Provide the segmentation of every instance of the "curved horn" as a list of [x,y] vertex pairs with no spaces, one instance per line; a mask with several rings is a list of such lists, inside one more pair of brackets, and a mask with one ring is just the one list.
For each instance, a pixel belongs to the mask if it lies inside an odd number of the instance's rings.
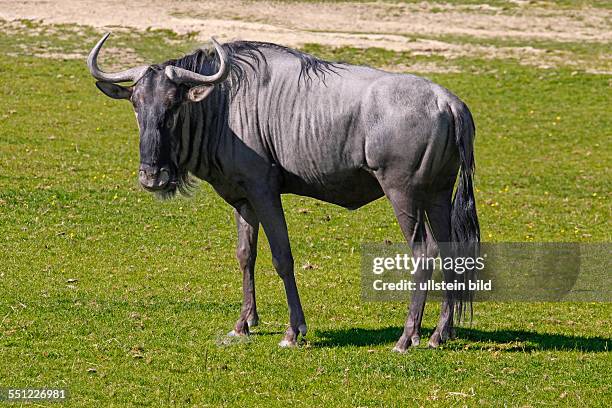
[[115,73],[106,73],[99,69],[97,62],[98,53],[109,36],[110,32],[105,34],[102,38],[94,47],[89,54],[87,61],[88,68],[93,77],[100,81],[114,83],[131,81],[136,82],[145,73],[148,68],[149,67],[145,65],[133,68],[123,71]]
[[220,44],[212,37],[211,40],[219,57],[220,65],[218,72],[212,75],[204,75],[181,68],[173,66],[168,66],[165,68],[165,72],[169,79],[178,83],[188,83],[198,85],[213,85],[224,81],[230,73],[230,66],[229,59],[226,52]]

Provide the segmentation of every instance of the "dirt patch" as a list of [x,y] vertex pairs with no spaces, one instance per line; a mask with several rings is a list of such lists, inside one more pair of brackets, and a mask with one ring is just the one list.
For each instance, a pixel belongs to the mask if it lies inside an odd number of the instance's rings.
[[409,49],[407,36],[440,35],[466,35],[486,38],[505,37],[527,39],[543,39],[559,41],[588,41],[607,42],[612,40],[611,11],[603,9],[556,10],[548,8],[528,7],[506,10],[489,6],[468,6],[430,5],[426,3],[404,4],[378,2],[366,3],[296,3],[213,0],[205,1],[172,1],[132,0],[127,7],[124,1],[61,0],[57,1],[16,1],[0,0],[0,17],[9,20],[22,18],[43,20],[50,23],[74,23],[102,27],[115,25],[145,29],[149,27],[171,29],[179,33],[198,32],[204,38],[214,35],[226,38],[255,39],[297,45],[309,42],[335,46],[354,44],[358,46],[378,46],[394,50]]
[[518,39],[527,44],[532,39],[541,40],[604,43],[612,41],[611,11],[591,8],[562,10],[540,7],[523,6],[507,10],[486,5],[410,4],[377,2],[367,3],[295,3],[212,0],[208,1],[171,1],[133,0],[127,8],[124,1],[61,0],[57,1],[15,1],[0,0],[0,17],[7,20],[30,19],[42,20],[47,23],[74,23],[117,30],[119,27],[169,29],[182,34],[196,32],[199,40],[204,41],[214,35],[223,40],[244,39],[275,42],[290,46],[300,46],[307,43],[316,43],[329,46],[376,47],[397,51],[409,51],[418,55],[436,54],[452,58],[477,55],[487,58],[518,58],[522,63],[544,67],[565,63],[566,54],[560,52],[547,53],[532,47],[501,47],[452,43],[418,38],[424,36],[461,35],[480,38],[503,38]]
[[[600,9],[558,10],[547,8],[524,8],[509,10],[487,6],[464,6],[388,3],[284,3],[271,5],[265,2],[241,2],[236,7],[236,2],[217,2],[204,3],[182,2],[180,6],[169,4],[177,17],[183,16],[188,20],[199,18],[213,21],[222,18],[275,27],[280,27],[302,32],[340,32],[353,35],[392,34],[405,36],[442,35],[466,35],[484,38],[500,38],[539,39],[558,41],[589,41],[606,42],[612,40],[612,33],[609,28],[611,15],[609,11]],[[222,15],[218,10],[223,9]]]
[[433,73],[456,73],[461,72],[460,68],[451,64],[447,64],[443,65],[432,62],[427,62],[420,61],[412,63],[402,63],[391,65],[382,66],[381,69],[391,72],[406,73],[406,72],[413,73],[417,73],[425,75]]
[[[10,52],[5,55],[13,57],[19,57],[24,55],[57,60],[85,60],[87,57],[87,53],[83,52],[65,52],[48,50],[37,48],[29,48],[19,52]],[[142,59],[131,56],[137,54],[132,54],[123,49],[121,50],[109,48],[108,54],[112,56],[102,64],[104,68],[110,70],[110,71],[124,69],[126,65],[137,65],[143,62]]]
[[43,58],[59,60],[81,60],[86,58],[86,54],[84,57],[82,53],[68,53],[56,52],[38,51],[40,52],[24,53],[7,53],[8,56],[18,57],[24,55],[37,56],[35,57]]
[[107,51],[109,56],[112,56],[107,61],[105,58],[105,63],[104,68],[107,68],[112,71],[114,70],[125,69],[126,64],[135,65],[144,64],[145,62],[133,49],[125,47],[120,48],[114,47],[109,47],[104,51]]
[[[61,60],[84,60],[89,52],[89,47],[65,47],[54,45],[45,39],[32,44],[16,44],[14,49],[6,52],[6,55],[11,57],[28,56]],[[73,40],[74,34],[81,35],[85,35],[85,33],[77,29],[69,34],[50,25],[27,24],[23,21],[16,21],[6,22],[0,21],[0,28],[7,34],[17,34],[26,33],[30,36],[44,38],[45,35],[54,35],[60,40]],[[125,64],[139,64],[144,62],[138,53],[131,48],[125,47],[117,47],[109,46],[104,49],[105,54],[104,63],[105,67],[112,70],[125,67]]]

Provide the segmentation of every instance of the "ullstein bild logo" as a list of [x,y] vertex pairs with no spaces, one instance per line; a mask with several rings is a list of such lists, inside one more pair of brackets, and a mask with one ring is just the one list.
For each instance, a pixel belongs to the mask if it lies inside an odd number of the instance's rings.
[[482,280],[478,280],[467,282],[439,282],[429,279],[427,281],[418,283],[408,280],[403,279],[397,282],[386,282],[382,280],[375,280],[372,285],[373,289],[377,291],[413,291],[417,290],[438,291],[463,291],[467,290],[474,291],[482,291],[486,290],[490,291],[492,288],[492,284],[491,280],[484,281]]
[[361,292],[363,301],[392,301],[407,300],[416,290],[428,290],[428,297],[441,299],[446,292],[467,293],[474,301],[573,301],[612,302],[610,266],[610,252],[612,245],[608,243],[587,244],[575,243],[484,243],[464,247],[450,243],[441,243],[436,253],[412,253],[407,245],[362,244],[361,281]]
[[[412,256],[405,253],[397,254],[393,257],[374,257],[372,261],[372,274],[377,275],[383,275],[391,271],[400,271],[404,274],[414,275],[420,270],[441,270],[454,271],[455,274],[460,275],[470,271],[482,271],[485,267],[485,257],[427,257],[423,255]],[[406,279],[388,282],[382,279],[375,279],[372,284],[372,288],[377,291],[413,291],[417,290],[440,291],[491,290],[492,286],[491,280],[484,281],[476,280],[466,282],[454,281],[436,281],[430,278],[423,282],[417,282]]]

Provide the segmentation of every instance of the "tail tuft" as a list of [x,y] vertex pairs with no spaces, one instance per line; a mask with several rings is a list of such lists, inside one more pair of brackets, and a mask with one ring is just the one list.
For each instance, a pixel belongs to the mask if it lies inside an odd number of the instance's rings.
[[[458,185],[452,202],[451,217],[451,238],[453,245],[453,257],[477,257],[479,252],[480,230],[473,188],[473,178],[475,166],[474,149],[475,128],[472,116],[466,105],[462,103],[458,105],[450,105],[454,117],[455,127],[455,141],[460,157],[460,171]],[[475,270],[470,269],[455,277],[458,281],[464,283],[466,289],[456,294],[455,304],[456,308],[457,321],[461,321],[469,306],[470,316],[470,321],[473,315],[473,293],[469,288],[469,282],[475,281]]]

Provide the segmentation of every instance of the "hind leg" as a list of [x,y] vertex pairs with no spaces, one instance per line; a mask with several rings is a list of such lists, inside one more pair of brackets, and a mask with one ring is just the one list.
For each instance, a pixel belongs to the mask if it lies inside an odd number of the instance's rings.
[[[439,245],[440,258],[444,259],[450,255],[448,245],[451,239],[451,193],[443,193],[433,200],[427,211],[427,215],[432,237],[437,243],[446,243],[443,245]],[[453,318],[454,320],[454,296],[452,291],[446,291],[441,306],[440,318],[435,330],[428,343],[430,347],[438,347],[444,342],[450,338],[454,337]],[[446,283],[454,281],[454,272],[451,270],[443,270],[443,277]]]
[[[397,188],[386,185],[382,180],[381,185],[392,205],[400,227],[413,252],[413,256],[431,256],[427,243],[427,232],[424,207],[419,190],[408,188]],[[431,277],[432,271],[418,267],[413,278],[417,288],[412,295],[410,304],[402,335],[393,350],[399,352],[405,352],[408,346],[417,346],[420,342],[420,329],[427,295],[427,291],[420,288],[420,283],[425,282]]]

